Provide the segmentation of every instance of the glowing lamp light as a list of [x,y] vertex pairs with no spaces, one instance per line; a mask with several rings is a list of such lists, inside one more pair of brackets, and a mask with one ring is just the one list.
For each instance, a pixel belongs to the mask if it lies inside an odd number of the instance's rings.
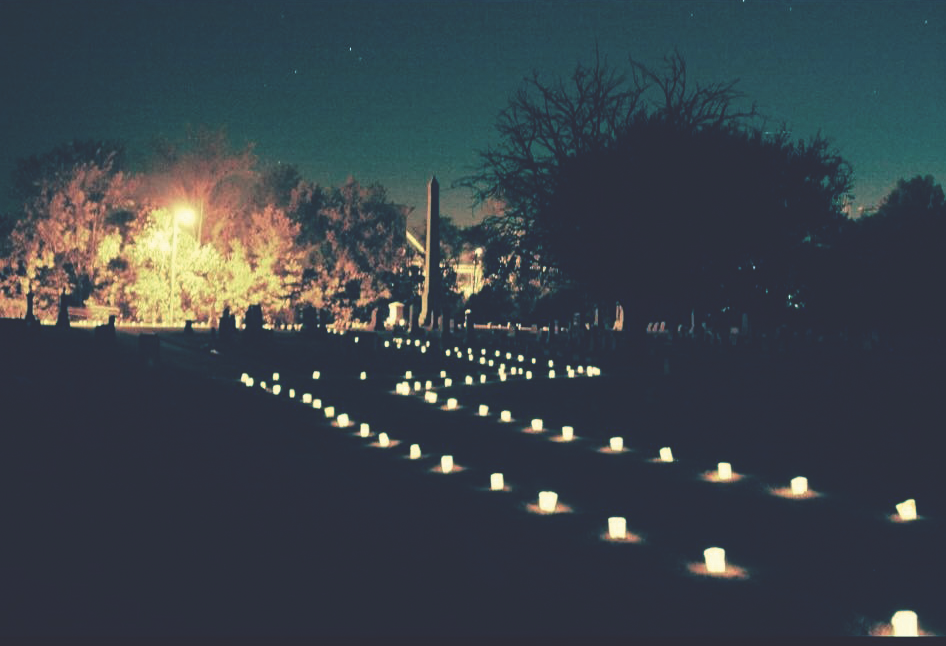
[[574,431],[573,427],[569,426],[563,426],[562,431],[562,437],[564,441],[572,441],[574,438]]
[[440,371],[440,377],[441,379],[446,378],[447,374],[445,370],[441,370],[443,371]]
[[724,548],[715,547],[711,547],[704,550],[704,557],[707,571],[711,573],[725,573],[726,569],[725,552]]
[[453,458],[451,455],[445,455],[441,457],[441,469],[443,473],[450,473],[453,469],[454,465]]
[[243,372],[241,376],[241,383],[245,383],[249,377],[248,373]]
[[312,403],[313,408],[317,409],[321,409],[322,407],[322,403],[321,399],[314,399]]
[[290,388],[288,394],[288,395],[290,399],[294,399],[295,397],[295,390],[292,388]]
[[492,367],[494,366],[494,362],[491,358],[487,363],[488,367]]
[[302,397],[302,403],[307,404],[311,404],[312,400],[312,395],[309,393],[304,393]]
[[550,368],[554,366],[554,362],[553,360],[549,360],[548,363],[548,365]]
[[480,404],[478,408],[478,415],[481,416],[487,416],[489,411],[489,409],[487,405]]
[[445,378],[444,381],[444,387],[449,388],[452,386],[452,379],[450,378]]
[[501,352],[498,350],[495,351],[495,356],[498,357],[501,355]]
[[792,479],[790,484],[791,486],[791,493],[795,496],[801,496],[806,494],[808,490],[808,481],[806,477],[799,476]]
[[534,357],[532,357],[531,362],[532,364],[536,364],[537,362],[536,358]]
[[554,379],[555,377],[555,370],[549,370],[549,375],[548,375],[550,379]]
[[532,372],[530,371],[526,371],[525,376],[527,380],[531,380],[532,378]]
[[455,410],[457,407],[458,403],[456,399],[454,398],[448,398],[446,406],[448,410]]
[[608,517],[608,536],[612,539],[625,539],[627,535],[626,524],[626,519],[623,517]]
[[266,389],[267,386],[265,381],[261,381],[263,382],[260,382],[260,386],[262,389]]
[[324,413],[327,418],[332,418],[335,414],[335,410],[333,406],[328,406],[324,408]]
[[425,347],[421,347],[421,353],[424,354],[425,354],[427,350],[427,346],[423,346]]
[[366,372],[364,371],[362,371],[359,376],[360,380],[366,380]]
[[531,429],[534,431],[541,431],[543,428],[543,420],[539,418],[536,418],[531,421]]
[[503,490],[505,486],[504,483],[504,478],[502,473],[492,473],[490,479],[490,489],[494,491]]
[[506,360],[511,360],[512,355],[511,354],[510,352],[507,352],[505,355]]
[[659,452],[660,460],[664,462],[672,462],[674,461],[671,449],[668,447],[662,447]]
[[579,374],[583,374],[584,370],[583,371],[583,366],[578,366],[577,369],[577,373]]
[[410,392],[410,385],[406,382],[399,382],[396,386],[396,393],[400,395],[408,395]]
[[428,391],[424,393],[424,398],[427,403],[434,404],[437,402],[437,393],[433,391]]
[[408,380],[412,379],[412,371],[409,370],[405,372],[404,378]]
[[480,376],[480,382],[481,384],[485,384],[487,380],[487,378],[485,374],[481,375]]
[[390,441],[389,436],[384,432],[380,432],[378,438],[378,443],[380,447],[385,448],[390,447]]
[[507,377],[506,373],[502,372],[498,374],[501,382],[505,382],[507,379]]
[[465,378],[465,385],[473,385],[473,377],[469,375],[468,374]]
[[481,350],[481,354],[484,355],[486,354],[486,349],[484,348],[482,349]]
[[337,416],[337,424],[341,427],[346,427],[350,425],[349,415],[342,413]]
[[486,360],[485,357],[481,357],[479,360],[479,362],[481,365],[485,365],[486,364]]
[[414,384],[414,390],[419,391],[422,389],[422,385],[420,381],[415,381]]
[[410,447],[409,458],[412,460],[420,459],[421,455],[421,452],[419,444],[412,444]]
[[315,380],[321,379],[320,378],[320,371],[316,370],[317,371],[313,371],[312,375],[312,379]]
[[389,348],[390,346],[390,341],[386,340],[385,339],[384,346],[385,348]]
[[558,499],[558,493],[551,491],[541,491],[539,493],[538,506],[540,511],[548,513],[554,512],[556,508]]
[[524,356],[521,354],[520,353],[517,357],[517,361],[521,364],[524,360]]
[[279,379],[280,376],[278,372],[274,372],[272,376],[272,380],[275,382],[280,380]]
[[623,438],[617,436],[610,438],[609,446],[612,451],[618,452],[623,451],[624,447]]
[[368,423],[361,423],[359,431],[359,435],[362,437],[369,437],[370,433],[370,427]]
[[432,381],[428,380],[426,380],[424,386],[425,390],[431,390],[433,387]]
[[272,391],[274,395],[279,395],[281,391],[281,385],[277,384],[275,386],[274,384]]
[[511,415],[510,411],[506,410],[505,410],[501,412],[500,417],[500,421],[505,422],[511,422]]
[[246,381],[245,383],[247,387],[252,387],[254,384],[254,379],[251,377],[247,377]]
[[918,619],[917,615],[914,611],[906,610],[902,610],[896,612],[893,616],[891,622],[893,636],[918,636]]
[[415,347],[419,347],[420,345],[420,341],[418,338],[414,343]]
[[902,520],[906,521],[915,520],[917,516],[915,499],[909,499],[896,505],[897,512]]
[[717,475],[720,480],[727,480],[727,481],[732,479],[732,471],[731,464],[727,462],[718,463]]

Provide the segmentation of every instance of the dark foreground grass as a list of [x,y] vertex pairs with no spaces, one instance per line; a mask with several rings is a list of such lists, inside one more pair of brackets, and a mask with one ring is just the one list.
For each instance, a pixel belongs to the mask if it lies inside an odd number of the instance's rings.
[[[429,353],[388,350],[337,338],[313,342],[279,337],[262,348],[231,347],[214,356],[198,350],[205,339],[171,336],[162,348],[163,366],[149,371],[136,363],[131,338],[103,351],[82,331],[63,339],[45,330],[39,340],[5,337],[2,382],[4,421],[0,466],[5,507],[3,635],[12,636],[389,636],[537,635],[578,638],[594,635],[861,635],[902,607],[918,611],[922,627],[943,631],[943,506],[937,439],[938,380],[932,382],[893,360],[880,365],[856,358],[679,362],[670,378],[644,367],[593,379],[514,381],[440,391],[462,404],[454,413],[391,392],[406,368],[436,382],[443,368],[456,380],[473,370]],[[309,393],[402,442],[387,451],[330,424],[318,410],[238,384],[243,370],[264,379],[278,369],[284,388]],[[746,581],[694,577],[687,568],[711,545],[724,546],[731,561],[749,571]],[[772,497],[765,487],[784,486],[793,475],[806,475],[822,498],[800,501]],[[525,510],[543,488],[557,491],[573,513],[540,517]],[[613,544],[600,540],[609,515],[624,515],[641,544]],[[582,439],[570,445],[520,431],[539,416],[549,429],[571,424]],[[722,459],[748,477],[727,486],[698,479]],[[894,525],[884,517],[906,497],[916,497],[922,521]],[[612,435],[623,435],[630,452],[611,456],[596,451]],[[447,476],[430,471],[447,452],[466,470]],[[662,446],[671,445],[679,462],[659,465],[647,461]],[[492,471],[503,471],[511,492],[486,492]],[[416,463],[404,458],[415,441],[428,456]],[[503,407],[513,412],[514,424],[496,421]],[[475,416],[478,403],[490,405],[490,418]]]

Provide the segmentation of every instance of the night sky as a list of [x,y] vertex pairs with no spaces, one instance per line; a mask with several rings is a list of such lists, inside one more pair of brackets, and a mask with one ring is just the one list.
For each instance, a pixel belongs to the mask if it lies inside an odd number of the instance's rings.
[[154,135],[181,137],[187,124],[226,127],[235,145],[253,141],[263,163],[294,163],[307,178],[327,186],[340,183],[350,174],[363,183],[379,181],[396,201],[416,207],[412,221],[419,221],[425,208],[427,178],[436,173],[442,184],[441,210],[467,225],[473,216],[470,192],[449,186],[477,163],[475,151],[495,141],[493,120],[533,67],[549,78],[570,72],[578,60],[592,61],[596,44],[610,62],[624,67],[628,55],[653,67],[676,46],[688,62],[691,81],[710,82],[740,79],[739,88],[770,117],[773,130],[784,120],[796,139],[824,131],[855,168],[855,205],[875,205],[899,179],[920,173],[946,179],[946,2],[890,1],[719,0],[711,2],[327,2],[275,0],[225,2],[0,0],[0,177],[6,186],[16,158],[46,151],[73,138],[108,138],[125,140],[131,153],[144,153]]

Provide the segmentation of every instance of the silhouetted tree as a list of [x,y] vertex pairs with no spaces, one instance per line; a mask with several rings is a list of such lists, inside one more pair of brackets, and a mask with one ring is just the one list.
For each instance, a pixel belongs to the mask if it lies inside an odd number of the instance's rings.
[[757,131],[714,126],[698,130],[680,129],[672,122],[641,119],[605,151],[578,156],[564,165],[557,179],[557,187],[540,220],[552,261],[602,302],[621,300],[632,325],[639,325],[642,318],[683,318],[694,307],[699,312],[749,312],[773,325],[783,318],[786,307],[804,307],[806,287],[796,266],[805,248],[821,245],[842,220],[841,199],[851,183],[848,168],[822,138],[793,145],[784,137],[767,138]]
[[850,187],[850,168],[820,135],[793,145],[784,131],[770,137],[755,126],[756,108],[739,109],[735,82],[702,85],[689,83],[685,63],[677,52],[657,71],[631,60],[632,83],[600,61],[590,68],[579,65],[569,83],[544,84],[534,75],[501,114],[497,126],[501,139],[499,148],[483,152],[479,173],[465,181],[481,200],[495,200],[499,213],[486,221],[508,248],[508,269],[519,272],[519,285],[564,284],[573,279],[603,303],[623,302],[629,329],[636,330],[650,317],[680,315],[694,308],[717,312],[741,310],[777,317],[786,309],[790,294],[797,304],[805,287],[793,262],[804,245],[819,245],[841,218],[841,200]]
[[874,214],[847,223],[831,258],[831,263],[823,270],[824,283],[819,294],[819,307],[825,310],[826,323],[853,333],[879,333],[884,342],[894,344],[898,341],[941,336],[946,309],[940,296],[946,273],[946,260],[940,248],[946,232],[946,201],[942,187],[929,175],[899,181]]

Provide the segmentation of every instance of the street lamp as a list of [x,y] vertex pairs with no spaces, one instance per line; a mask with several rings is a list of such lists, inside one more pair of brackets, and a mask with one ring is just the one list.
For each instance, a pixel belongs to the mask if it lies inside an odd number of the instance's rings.
[[171,254],[170,263],[170,277],[168,309],[168,322],[171,323],[173,314],[174,290],[176,279],[177,230],[179,225],[189,226],[194,222],[195,216],[195,212],[191,207],[185,206],[179,206],[174,211],[171,224],[172,228]]

